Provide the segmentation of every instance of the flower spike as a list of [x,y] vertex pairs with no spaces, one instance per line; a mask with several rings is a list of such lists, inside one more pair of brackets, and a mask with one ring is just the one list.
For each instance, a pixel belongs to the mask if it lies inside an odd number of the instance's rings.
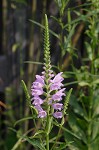
[[[33,95],[32,102],[33,100],[32,104],[34,105],[35,109],[37,109],[38,113],[38,118],[44,118],[49,115],[53,115],[56,118],[62,118],[63,114],[63,107],[64,107],[62,103],[59,102],[62,101],[62,97],[65,96],[65,92],[64,94],[65,88],[61,88],[63,87],[62,81],[65,79],[62,76],[62,72],[61,72],[56,75],[54,75],[53,71],[51,69],[50,51],[49,37],[49,33],[48,22],[47,15],[45,15],[45,23],[44,40],[44,68],[43,66],[44,71],[41,74],[43,75],[36,75],[36,79],[33,83],[31,89],[32,97]],[[41,98],[44,97],[46,98]],[[50,111],[53,110],[52,112]],[[43,108],[44,106],[44,110]]]

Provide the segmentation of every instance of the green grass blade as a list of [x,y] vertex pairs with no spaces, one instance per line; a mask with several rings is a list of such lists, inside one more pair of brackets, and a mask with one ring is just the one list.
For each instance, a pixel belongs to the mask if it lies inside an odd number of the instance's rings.
[[[44,29],[45,29],[45,27],[39,23],[33,20],[28,20],[31,22],[35,24]],[[51,30],[49,28],[49,32],[57,38],[59,39],[59,38],[58,34],[57,34]]]
[[23,118],[15,122],[14,126],[15,126],[20,123],[27,120],[33,119],[33,117],[26,117],[24,118]]

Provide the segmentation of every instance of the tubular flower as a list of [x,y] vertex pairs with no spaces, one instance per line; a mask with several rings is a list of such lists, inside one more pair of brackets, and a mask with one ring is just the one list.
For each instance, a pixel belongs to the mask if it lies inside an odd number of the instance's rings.
[[44,102],[43,101],[39,96],[36,97],[35,95],[33,99],[34,100],[32,104],[35,105],[40,105]]
[[[61,110],[63,109],[63,104],[58,102],[62,100],[62,96],[65,96],[65,92],[64,94],[65,88],[61,88],[63,87],[63,84],[61,82],[64,80],[62,76],[62,72],[57,74],[56,77],[51,70],[50,72],[49,70],[49,77],[50,79],[48,80],[49,88],[49,93],[46,93],[45,86],[46,88],[46,80],[45,82],[46,73],[44,72],[42,72],[43,76],[37,75],[36,74],[36,79],[33,83],[31,88],[31,92],[33,97],[32,99],[33,101],[32,103],[37,110],[38,112],[38,116],[39,118],[43,118],[47,116],[47,114],[46,110],[43,110],[42,106],[44,106],[45,100],[49,106],[50,104],[50,108],[51,107],[56,111],[53,114],[54,117],[57,118],[62,118],[62,114]],[[44,95],[45,93],[48,96],[46,101],[46,98],[43,100],[40,96]],[[55,94],[50,94],[53,93]]]
[[52,83],[50,87],[50,90],[56,90],[61,89],[61,88],[63,85],[61,82],[64,80],[62,76],[61,77],[62,73],[61,71],[60,73],[59,73],[55,76],[53,80],[51,80],[51,84]]
[[44,90],[43,92],[44,81],[44,77],[39,75],[36,75],[36,81],[34,82],[33,83],[31,88],[32,94],[34,97],[38,96],[43,94]]
[[36,105],[35,107],[38,111],[38,118],[42,118],[46,117],[47,114],[46,111],[44,111],[40,105]]
[[[33,106],[37,109],[39,118],[43,118],[50,114],[50,116],[53,112],[53,115],[55,118],[62,118],[62,114],[63,104],[60,103],[60,100],[61,102],[63,96],[65,96],[65,92],[64,94],[65,88],[61,88],[63,87],[62,81],[65,79],[62,76],[62,72],[61,72],[56,75],[54,75],[53,71],[51,69],[50,51],[49,33],[48,22],[48,20],[46,14],[45,16],[45,22],[44,39],[44,67],[43,65],[44,72],[43,70],[41,77],[40,75],[36,75],[36,79],[33,83],[31,88],[31,92],[32,96],[33,96],[32,101]],[[53,109],[54,110],[54,114],[53,111]],[[43,109],[44,107],[44,111]]]
[[62,112],[57,112],[53,113],[53,116],[56,118],[62,118]]
[[62,96],[65,96],[64,90],[66,89],[64,88],[58,91],[53,95],[52,94],[52,99],[55,101],[61,101],[62,100]]
[[63,106],[63,104],[59,103],[55,103],[51,106],[56,110],[62,110]]

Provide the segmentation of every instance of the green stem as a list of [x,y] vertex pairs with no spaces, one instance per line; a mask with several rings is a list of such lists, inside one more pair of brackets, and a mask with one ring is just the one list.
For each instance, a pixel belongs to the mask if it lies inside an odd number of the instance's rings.
[[47,150],[49,150],[49,118],[50,120],[49,115],[49,106],[48,108],[47,121],[47,125],[46,138],[46,146]]
[[46,138],[47,150],[49,150],[49,134],[47,134]]
[[46,127],[46,146],[47,150],[49,150],[49,139],[50,141],[49,136],[51,129],[53,117],[51,115],[51,118],[49,113],[50,111],[50,106],[48,106],[47,114]]
[[54,148],[57,143],[58,139],[59,139],[62,126],[59,128],[59,129],[55,142],[52,147],[51,150],[54,150]]
[[52,147],[51,150],[54,150],[54,148],[57,143],[58,139],[59,139],[61,130],[63,125],[64,119],[65,118],[62,118],[59,130],[56,138],[55,142]]

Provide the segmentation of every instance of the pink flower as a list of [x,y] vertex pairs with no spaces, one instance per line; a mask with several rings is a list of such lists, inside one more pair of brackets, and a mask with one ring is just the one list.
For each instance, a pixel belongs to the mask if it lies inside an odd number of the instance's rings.
[[37,96],[42,95],[44,91],[43,92],[43,87],[45,83],[44,82],[43,76],[37,75],[36,76],[36,80],[37,81],[33,82],[31,89],[32,93],[33,96]]
[[62,96],[65,96],[65,93],[63,93],[65,89],[66,88],[64,88],[60,90],[53,95],[52,94],[52,98],[54,101],[58,101],[62,100]]
[[59,73],[55,76],[53,80],[51,80],[52,83],[56,83],[61,82],[65,79],[61,76],[62,74],[62,72]]
[[32,104],[36,105],[40,105],[44,102],[43,101],[39,96],[35,97],[32,99],[34,100]]
[[38,95],[36,96],[41,95],[43,94],[43,89],[41,88],[37,88],[35,89],[31,89],[33,97],[34,96]]
[[53,116],[56,118],[62,118],[62,112],[57,112],[53,113]]
[[35,105],[37,106],[33,106],[38,110],[38,118],[42,118],[46,117],[47,114],[46,111],[44,111],[40,105]]
[[43,111],[42,107],[39,105],[35,105],[37,106],[33,106],[39,111],[37,112]]
[[52,105],[55,110],[61,110],[63,108],[63,104],[59,103],[56,103]]
[[56,90],[61,89],[61,88],[63,85],[61,82],[64,80],[62,76],[61,77],[62,73],[63,72],[59,73],[55,76],[53,80],[51,80],[51,84],[52,83],[50,87],[50,90]]
[[[65,96],[64,90],[66,89],[64,88],[61,89],[61,88],[63,85],[61,82],[63,81],[62,72],[58,73],[55,77],[52,70],[49,70],[49,79],[48,84],[50,85],[47,85],[48,86],[50,87],[49,92],[45,94],[49,94],[47,95],[49,98],[47,102],[49,103],[47,104],[51,106],[55,109],[53,110],[57,110],[57,112],[53,113],[53,116],[56,118],[62,118],[62,112],[59,112],[62,110],[63,106],[64,105],[60,103],[56,103],[56,101],[60,101],[62,100],[62,96]],[[43,110],[41,105],[44,105],[44,102],[46,102],[39,97],[44,94],[43,88],[47,87],[46,86],[46,82],[45,77],[46,79],[46,74],[45,76],[46,71],[44,71],[43,73],[42,71],[42,76],[38,75],[36,75],[36,78],[35,83],[34,81],[31,88],[33,99],[32,97],[33,102],[32,103],[37,110],[38,112],[38,116],[39,118],[43,118],[46,117],[47,113],[45,110]],[[55,94],[52,95],[50,94],[53,90]],[[46,90],[44,89],[45,91],[46,93]],[[55,103],[52,102],[55,101]],[[57,90],[56,92],[54,91]]]
[[38,82],[44,85],[44,76],[36,75],[36,82]]
[[44,111],[40,111],[38,115],[39,118],[43,118],[46,117],[47,114],[46,111],[42,110]]
[[61,83],[54,83],[56,84],[52,84],[50,87],[50,90],[53,90],[51,91],[61,89],[61,85],[62,86],[64,85]]
[[43,84],[39,82],[35,81],[36,82],[33,82],[32,88],[42,88],[44,84]]

